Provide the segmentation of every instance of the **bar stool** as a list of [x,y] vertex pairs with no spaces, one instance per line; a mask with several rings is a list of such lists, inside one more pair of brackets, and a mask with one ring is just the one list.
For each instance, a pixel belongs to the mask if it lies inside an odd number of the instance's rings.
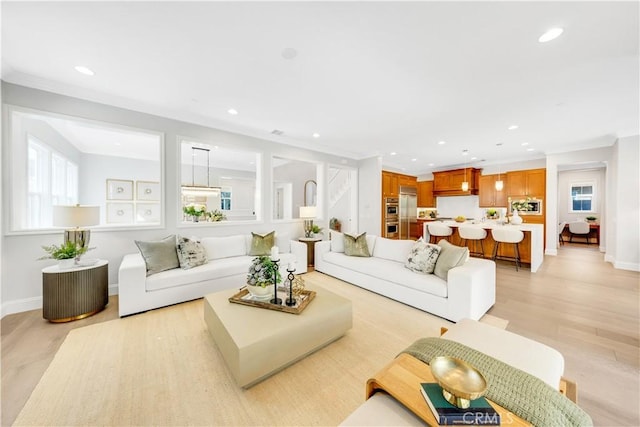
[[496,243],[494,247],[493,255],[492,259],[495,261],[497,257],[497,254],[500,243],[510,243],[514,245],[515,254],[515,258],[507,257],[501,257],[501,259],[515,260],[516,268],[516,272],[518,270],[520,259],[519,248],[519,244],[524,238],[524,233],[520,230],[508,226],[492,229],[491,232],[493,239]]
[[451,236],[453,231],[451,227],[441,223],[437,223],[429,223],[427,227],[430,236],[429,243],[436,243],[438,237],[443,238],[449,242],[449,236]]
[[565,227],[567,224],[567,222],[565,221],[560,223],[559,224],[558,228],[559,240],[559,244],[562,245],[564,244],[563,232]]
[[[483,258],[485,257],[484,252],[483,242],[487,235],[487,231],[483,228],[467,226],[462,226],[458,228],[458,233],[461,239],[461,246],[466,246],[467,240],[473,240],[473,247],[474,251],[470,252],[470,255],[479,255]],[[480,241],[481,253],[476,251],[478,241]]]

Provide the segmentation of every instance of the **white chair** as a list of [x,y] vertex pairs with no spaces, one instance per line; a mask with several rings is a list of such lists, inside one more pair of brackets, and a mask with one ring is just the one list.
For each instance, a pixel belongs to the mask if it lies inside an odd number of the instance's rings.
[[564,244],[563,233],[567,223],[568,222],[564,221],[560,223],[559,222],[558,230],[559,240],[559,244],[562,245]]
[[491,230],[492,236],[495,243],[492,260],[496,261],[498,250],[500,243],[510,243],[514,245],[515,258],[507,257],[501,257],[501,259],[514,260],[516,265],[516,271],[518,271],[520,261],[519,244],[524,238],[524,233],[517,229],[507,226],[503,227],[495,228]]
[[[475,250],[470,252],[470,255],[479,255],[483,258],[485,257],[483,243],[484,239],[487,237],[487,233],[485,229],[477,227],[466,226],[462,226],[458,228],[458,233],[461,239],[461,245],[466,246],[468,240],[473,240],[473,249]],[[477,242],[480,240],[481,252],[474,251],[477,249]]]
[[434,222],[428,224],[427,228],[430,236],[429,241],[431,243],[435,243],[439,238],[443,238],[449,242],[449,236],[451,236],[453,231],[452,228],[446,225],[439,222]]
[[590,224],[584,221],[575,221],[569,223],[570,239],[571,244],[574,236],[582,237],[586,239],[586,243],[589,244]]

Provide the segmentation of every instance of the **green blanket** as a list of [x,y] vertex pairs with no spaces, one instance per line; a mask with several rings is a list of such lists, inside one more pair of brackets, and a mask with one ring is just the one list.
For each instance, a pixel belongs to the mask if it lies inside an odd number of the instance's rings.
[[536,426],[546,427],[551,426],[592,426],[593,423],[589,415],[573,402],[541,380],[531,375],[483,353],[459,343],[441,338],[424,338],[417,341],[403,351],[415,357],[428,364],[434,357],[441,356],[455,357],[465,361],[479,370],[484,376],[488,383],[487,391],[485,397],[489,399]]

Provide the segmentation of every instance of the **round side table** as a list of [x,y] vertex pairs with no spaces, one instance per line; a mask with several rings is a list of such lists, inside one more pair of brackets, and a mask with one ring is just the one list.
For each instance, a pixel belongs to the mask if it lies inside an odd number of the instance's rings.
[[93,315],[103,310],[108,303],[108,260],[98,260],[90,265],[76,267],[68,269],[60,269],[57,265],[44,268],[42,272],[43,276],[43,318],[55,323],[77,320]]

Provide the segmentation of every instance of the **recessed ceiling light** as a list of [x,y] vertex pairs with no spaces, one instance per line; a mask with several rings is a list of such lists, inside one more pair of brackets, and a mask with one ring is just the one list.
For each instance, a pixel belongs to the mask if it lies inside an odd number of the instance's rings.
[[464,156],[468,155],[468,149],[464,149],[462,152],[463,157]]
[[95,72],[86,66],[79,65],[74,67],[77,72],[87,75],[91,76],[95,75]]
[[525,146],[529,145],[529,143],[528,142],[524,142],[520,145]]
[[238,113],[238,111],[232,108],[231,108],[227,110],[228,113],[232,115],[237,115]]
[[281,54],[284,59],[288,59],[289,60],[294,59],[297,55],[298,54],[296,49],[288,47],[290,48],[284,48]]
[[428,166],[432,167],[432,166],[436,165],[433,163],[429,163]]
[[478,158],[476,157],[471,157],[471,160],[475,160]]
[[534,151],[534,148],[527,148],[527,151]]
[[513,130],[518,129],[519,126],[514,124],[515,125],[510,125],[508,128],[508,130]]
[[442,145],[447,144],[445,143],[447,142],[442,140],[437,143],[440,145]]
[[552,40],[558,37],[563,33],[563,29],[561,28],[553,28],[551,29],[550,29],[540,36],[538,40],[540,43],[544,43]]
[[394,152],[391,152],[390,155],[392,156],[394,156],[398,153]]
[[320,134],[318,133],[313,133],[312,137],[313,136],[315,138],[319,138],[320,136]]
[[412,158],[411,160],[412,162],[416,162],[417,160],[417,158]]
[[496,146],[501,146],[504,144],[502,143],[496,143]]

